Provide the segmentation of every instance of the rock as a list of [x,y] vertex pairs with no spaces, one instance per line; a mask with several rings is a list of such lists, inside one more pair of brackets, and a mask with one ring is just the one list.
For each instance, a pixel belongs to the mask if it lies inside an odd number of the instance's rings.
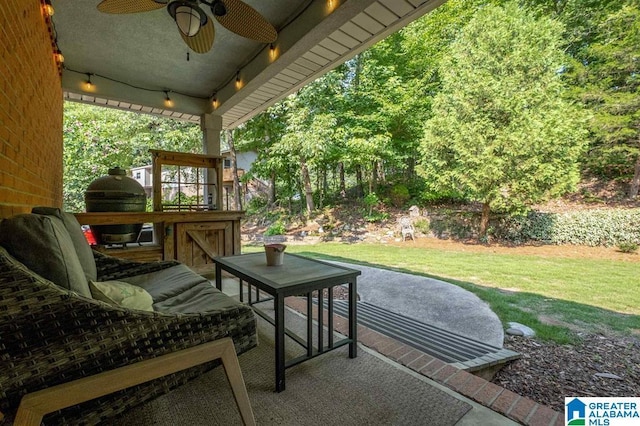
[[527,337],[532,337],[536,334],[534,330],[522,324],[515,322],[510,322],[508,323],[509,329],[516,329],[521,331],[523,333],[520,335]]
[[610,373],[595,373],[594,376],[604,378],[619,380],[623,380],[623,378],[614,374]]
[[506,331],[507,334],[515,336],[524,336],[524,332],[522,330],[515,328],[508,328]]

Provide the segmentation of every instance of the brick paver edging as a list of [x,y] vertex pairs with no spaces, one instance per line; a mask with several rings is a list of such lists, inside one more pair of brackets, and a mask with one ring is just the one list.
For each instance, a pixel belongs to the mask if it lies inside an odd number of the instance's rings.
[[[564,415],[561,413],[465,371],[446,363],[394,339],[358,324],[358,342],[430,379],[435,381],[513,420],[525,425],[536,426],[557,426],[564,425]],[[287,306],[301,313],[306,315],[307,303],[305,299],[292,297],[285,300]],[[334,313],[334,330],[347,336],[348,332],[348,321],[343,317]],[[317,317],[317,306],[314,305],[314,317]],[[327,311],[323,310],[325,319],[327,325]]]

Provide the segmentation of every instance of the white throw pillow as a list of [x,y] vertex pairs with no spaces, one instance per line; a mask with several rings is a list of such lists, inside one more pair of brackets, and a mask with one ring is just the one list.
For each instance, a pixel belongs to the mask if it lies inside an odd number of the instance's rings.
[[142,288],[138,286],[124,282],[118,281],[104,281],[102,282],[90,280],[89,285],[93,298],[110,304],[115,306],[119,306],[131,309],[149,311],[153,311],[153,300],[150,294]]

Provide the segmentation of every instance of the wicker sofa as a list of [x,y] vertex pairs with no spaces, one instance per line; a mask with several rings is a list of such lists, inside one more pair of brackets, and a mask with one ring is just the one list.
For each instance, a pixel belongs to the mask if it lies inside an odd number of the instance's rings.
[[[238,354],[257,345],[256,322],[252,310],[221,293],[203,278],[176,262],[141,263],[114,258],[92,251],[85,241],[75,218],[56,209],[39,209],[37,214],[18,215],[0,222],[0,411],[5,417],[2,422],[9,423],[13,420],[21,400],[26,394],[189,348],[230,336]],[[44,424],[95,424],[160,395],[215,367],[219,363],[209,362],[49,414],[44,417]],[[86,267],[82,275],[87,283],[102,283],[120,280],[145,288],[153,299],[152,309],[145,311],[98,300],[78,282],[82,278],[73,268],[79,266],[76,257],[83,258],[81,267]],[[60,261],[73,263],[59,268]]]

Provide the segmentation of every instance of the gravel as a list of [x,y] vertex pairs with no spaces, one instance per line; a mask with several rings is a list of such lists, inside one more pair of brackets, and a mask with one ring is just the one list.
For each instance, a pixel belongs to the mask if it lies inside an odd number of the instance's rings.
[[537,402],[559,411],[564,411],[564,397],[578,396],[589,397],[627,397],[640,396],[640,339],[633,337],[618,337],[595,335],[583,335],[580,343],[576,345],[560,345],[529,338],[513,336],[505,336],[504,347],[522,353],[521,359],[509,363],[492,379],[494,383]]

